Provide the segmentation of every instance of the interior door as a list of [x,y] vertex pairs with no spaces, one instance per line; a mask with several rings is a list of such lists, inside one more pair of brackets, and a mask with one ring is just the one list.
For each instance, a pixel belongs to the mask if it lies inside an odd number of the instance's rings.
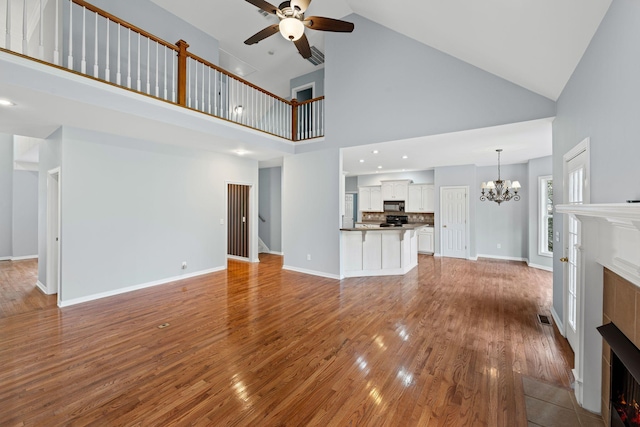
[[354,204],[355,195],[351,193],[347,193],[345,196],[345,211],[343,223],[343,226],[348,228],[353,227],[355,220],[354,214],[355,212],[355,202]]
[[[565,322],[566,336],[574,352],[578,352],[579,344],[580,316],[580,299],[581,295],[580,288],[581,279],[580,274],[580,263],[579,250],[581,229],[580,224],[573,216],[568,216],[565,220],[564,247],[565,256],[560,260],[565,262],[564,277]],[[582,204],[588,202],[588,194],[586,190],[588,166],[588,150],[579,148],[567,154],[564,159],[564,180],[565,184],[564,199],[564,204]]]
[[246,185],[228,184],[228,237],[227,241],[228,245],[228,255],[244,258],[249,258],[249,200],[250,186]]
[[468,220],[467,197],[468,190],[467,187],[441,187],[441,219],[440,238],[441,252],[442,256],[458,258],[467,258],[467,224]]

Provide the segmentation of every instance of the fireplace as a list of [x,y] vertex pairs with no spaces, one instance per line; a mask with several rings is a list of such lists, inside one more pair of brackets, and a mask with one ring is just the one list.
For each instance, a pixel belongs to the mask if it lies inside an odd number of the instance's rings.
[[597,328],[611,349],[610,359],[611,363],[610,374],[610,399],[609,403],[610,421],[609,426],[614,427],[640,427],[640,351],[612,322]]

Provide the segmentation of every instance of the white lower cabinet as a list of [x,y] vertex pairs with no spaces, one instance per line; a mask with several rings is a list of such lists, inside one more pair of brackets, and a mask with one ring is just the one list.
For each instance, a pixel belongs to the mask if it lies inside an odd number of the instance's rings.
[[434,233],[433,228],[429,227],[424,227],[418,230],[418,253],[434,253]]

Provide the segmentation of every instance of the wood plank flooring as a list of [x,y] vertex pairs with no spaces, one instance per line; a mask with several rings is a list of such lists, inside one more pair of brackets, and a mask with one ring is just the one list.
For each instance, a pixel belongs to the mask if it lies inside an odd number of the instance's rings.
[[[62,309],[55,308],[44,295],[32,293],[35,273],[0,264],[1,291],[0,344],[0,426],[125,426],[209,425],[267,426],[527,426],[521,375],[568,387],[571,351],[553,327],[538,324],[536,313],[551,314],[551,273],[526,267],[523,263],[482,260],[476,262],[420,256],[418,269],[402,276],[337,281],[281,270],[281,256],[263,255],[258,265],[231,261],[226,271]],[[24,299],[18,302],[13,290],[23,273],[29,277]]]

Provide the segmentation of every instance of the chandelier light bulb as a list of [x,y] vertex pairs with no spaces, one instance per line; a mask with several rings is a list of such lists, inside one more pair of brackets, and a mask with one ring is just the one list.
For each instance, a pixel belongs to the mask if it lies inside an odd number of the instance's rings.
[[498,157],[498,179],[494,181],[482,182],[481,187],[481,195],[480,200],[483,201],[487,200],[496,202],[499,206],[503,202],[511,200],[518,201],[520,198],[517,191],[522,187],[518,181],[504,180],[501,179],[500,168],[500,154],[503,149],[497,149]]

